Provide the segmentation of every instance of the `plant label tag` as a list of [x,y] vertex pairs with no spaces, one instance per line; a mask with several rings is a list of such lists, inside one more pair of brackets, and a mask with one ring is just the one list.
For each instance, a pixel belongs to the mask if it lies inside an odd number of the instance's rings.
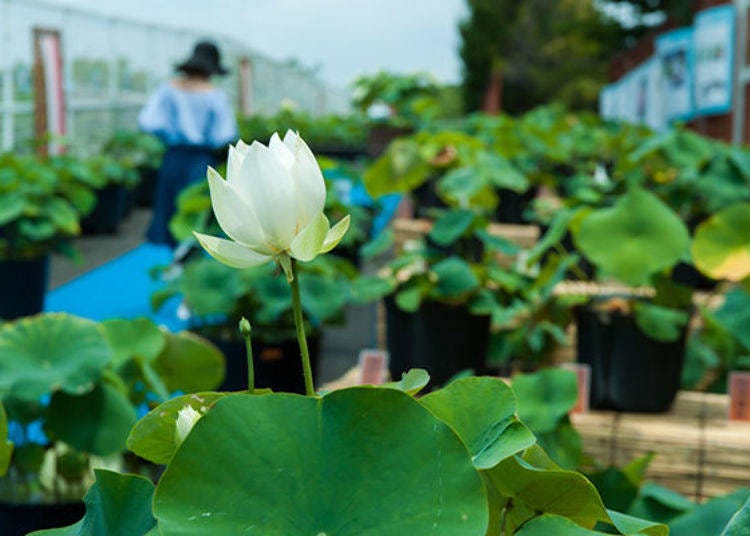
[[728,420],[746,421],[750,421],[750,372],[744,372],[734,371],[729,374],[728,382],[729,384],[729,395],[730,399]]
[[359,363],[360,375],[358,385],[381,385],[386,381],[388,370],[388,365],[389,357],[388,352],[376,349],[363,349],[359,355]]
[[576,374],[578,391],[578,397],[576,403],[571,410],[571,413],[589,413],[591,370],[590,365],[582,363],[564,363],[561,368],[570,370]]

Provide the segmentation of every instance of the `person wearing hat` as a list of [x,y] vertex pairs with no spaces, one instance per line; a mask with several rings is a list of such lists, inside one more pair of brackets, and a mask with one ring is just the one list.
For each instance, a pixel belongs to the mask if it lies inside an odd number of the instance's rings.
[[149,98],[138,118],[140,130],[157,136],[166,144],[167,148],[158,176],[154,200],[154,214],[147,232],[147,238],[150,242],[175,246],[175,241],[169,230],[169,222],[176,210],[176,198],[185,187],[205,179],[207,166],[215,166],[217,151],[238,138],[237,122],[228,98],[225,92],[211,83],[211,76],[228,74],[227,69],[222,66],[219,49],[213,42],[203,41],[196,44],[191,57],[176,67],[181,75],[161,85]]

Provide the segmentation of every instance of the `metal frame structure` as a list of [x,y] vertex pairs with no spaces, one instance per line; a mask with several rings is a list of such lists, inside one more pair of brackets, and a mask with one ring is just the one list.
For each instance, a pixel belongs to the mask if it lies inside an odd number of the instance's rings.
[[750,19],[750,0],[734,0],[736,11],[735,75],[734,79],[735,89],[734,93],[735,99],[732,112],[732,141],[738,144],[749,141],[745,139],[745,132],[747,121],[747,101],[745,92],[747,86],[750,82],[750,67],[748,63],[748,23]]
[[[29,54],[32,48],[32,27],[39,25],[59,30],[65,54],[64,71],[68,136],[73,143],[95,151],[97,142],[113,130],[134,126],[136,114],[153,88],[171,74],[173,67],[189,50],[192,43],[206,36],[197,31],[106,16],[85,9],[63,6],[40,0],[0,0],[0,151],[12,149],[32,135],[28,125],[34,111],[33,99],[27,95],[19,97],[17,79],[18,58],[23,57],[23,69],[27,67]],[[256,113],[273,113],[287,101],[292,101],[300,109],[316,114],[344,112],[348,110],[348,95],[325,85],[311,69],[271,59],[238,40],[219,37],[217,41],[235,72],[222,81],[222,85],[233,99],[238,110]],[[99,63],[106,78],[96,87],[83,87],[77,82],[75,62],[81,63]],[[121,72],[122,60],[147,79],[144,87],[134,90],[123,87],[123,78],[134,72]],[[251,65],[252,73],[240,77],[240,65]]]

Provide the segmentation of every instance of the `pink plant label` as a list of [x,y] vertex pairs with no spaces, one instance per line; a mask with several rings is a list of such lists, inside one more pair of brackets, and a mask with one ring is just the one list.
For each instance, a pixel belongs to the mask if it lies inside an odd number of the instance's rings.
[[576,403],[571,410],[571,413],[588,413],[589,409],[590,393],[591,371],[590,365],[581,363],[565,363],[561,367],[572,371],[576,374],[577,381],[578,395]]
[[388,355],[386,351],[374,349],[365,349],[360,352],[359,359],[360,376],[359,381],[359,385],[379,385],[384,383],[387,377]]
[[750,421],[750,372],[744,372],[734,371],[729,374],[729,396],[730,398],[728,419],[732,420],[741,421]]

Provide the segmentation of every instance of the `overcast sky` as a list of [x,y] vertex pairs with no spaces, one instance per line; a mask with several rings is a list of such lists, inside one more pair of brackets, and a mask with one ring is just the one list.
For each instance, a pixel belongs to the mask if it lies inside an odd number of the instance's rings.
[[210,35],[223,33],[239,39],[251,46],[277,59],[297,58],[307,66],[319,66],[321,77],[342,88],[360,73],[384,69],[403,72],[425,69],[447,83],[457,81],[461,73],[457,51],[459,42],[457,23],[465,15],[465,0],[46,0],[52,3],[73,5],[109,14],[201,30]]

